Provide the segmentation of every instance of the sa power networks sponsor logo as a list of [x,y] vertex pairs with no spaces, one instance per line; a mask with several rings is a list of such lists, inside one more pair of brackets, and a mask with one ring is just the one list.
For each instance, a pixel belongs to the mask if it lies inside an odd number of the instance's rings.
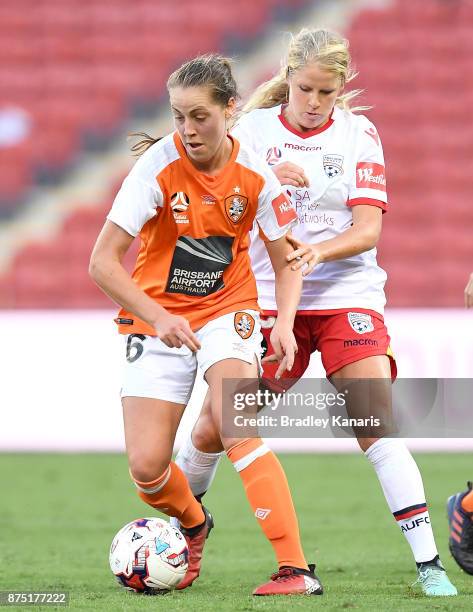
[[215,236],[199,239],[188,236],[180,236],[177,240],[168,276],[166,287],[166,292],[175,293],[200,297],[212,294],[224,287],[223,275],[226,268],[231,264],[233,259],[232,250],[234,238],[227,236]]
[[292,204],[282,192],[279,196],[272,201],[272,206],[276,216],[277,221],[279,226],[282,227],[297,219],[297,214]]
[[342,155],[328,154],[323,156],[323,165],[325,173],[328,178],[334,178],[343,174],[343,161],[344,157]]
[[277,164],[280,160],[282,155],[281,150],[277,147],[271,147],[267,150],[266,159],[267,163],[271,166]]
[[189,222],[187,215],[187,210],[189,206],[190,202],[188,195],[184,192],[175,192],[171,197],[170,202],[174,217],[176,223],[183,223],[188,224]]
[[356,188],[365,188],[374,189],[386,192],[386,186],[385,169],[383,165],[381,164],[370,162],[359,162],[356,167]]
[[371,315],[363,313],[350,312],[346,314],[350,325],[355,332],[359,334],[363,334],[374,330],[374,326],[373,324]]
[[236,312],[234,318],[234,326],[235,330],[239,335],[242,339],[248,339],[252,335],[255,325],[255,321],[252,316],[245,312]]

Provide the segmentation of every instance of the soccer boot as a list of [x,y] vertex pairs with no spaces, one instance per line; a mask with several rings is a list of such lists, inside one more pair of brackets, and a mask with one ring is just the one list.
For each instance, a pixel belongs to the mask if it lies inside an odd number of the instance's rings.
[[321,582],[314,572],[316,566],[311,564],[307,570],[291,567],[281,567],[278,572],[274,573],[269,581],[260,586],[253,591],[253,595],[257,596],[276,595],[292,595],[296,594],[305,595],[323,595],[323,588]]
[[412,586],[420,585],[423,592],[426,596],[453,596],[457,595],[457,589],[452,585],[438,556],[433,561],[426,563],[421,563],[418,567],[418,579]]
[[203,524],[195,528],[187,529],[181,526],[180,529],[186,540],[189,550],[188,569],[182,581],[177,585],[176,589],[181,590],[190,586],[199,577],[202,558],[202,554],[206,539],[207,539],[214,524],[212,516],[204,506],[202,506],[205,516],[205,520]]
[[447,501],[447,513],[450,531],[449,540],[449,548],[452,555],[459,566],[467,573],[473,575],[473,512],[468,512],[464,510],[461,504],[463,499],[472,489],[472,482],[468,482],[466,491],[458,493],[449,497]]

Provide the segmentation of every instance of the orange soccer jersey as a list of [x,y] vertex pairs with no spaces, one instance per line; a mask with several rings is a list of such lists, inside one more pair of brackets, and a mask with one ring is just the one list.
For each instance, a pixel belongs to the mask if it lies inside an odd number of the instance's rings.
[[[141,245],[132,277],[141,289],[170,312],[187,318],[193,330],[197,330],[211,319],[233,311],[247,308],[258,309],[256,286],[248,254],[249,234],[255,219],[268,240],[275,240],[284,235],[298,217],[283,194],[275,176],[255,154],[244,148],[234,138],[231,158],[218,176],[212,177],[198,171],[189,160],[178,134],[174,133],[156,143],[137,162],[120,189],[108,218],[133,236],[140,235]],[[121,308],[117,320],[121,333],[138,333],[156,335],[156,330],[133,314]]]

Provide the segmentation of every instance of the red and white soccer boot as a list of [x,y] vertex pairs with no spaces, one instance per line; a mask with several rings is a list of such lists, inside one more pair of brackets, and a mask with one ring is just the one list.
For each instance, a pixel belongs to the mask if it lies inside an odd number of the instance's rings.
[[272,575],[270,580],[254,590],[253,595],[259,596],[274,595],[323,595],[323,587],[319,579],[314,572],[316,566],[311,564],[307,570],[291,567],[281,567],[278,572]]
[[202,558],[202,554],[205,543],[214,525],[213,517],[204,506],[202,506],[205,516],[205,520],[203,524],[197,527],[187,529],[181,526],[180,529],[186,540],[189,549],[188,568],[186,573],[181,582],[177,585],[176,589],[181,590],[190,586],[199,577]]

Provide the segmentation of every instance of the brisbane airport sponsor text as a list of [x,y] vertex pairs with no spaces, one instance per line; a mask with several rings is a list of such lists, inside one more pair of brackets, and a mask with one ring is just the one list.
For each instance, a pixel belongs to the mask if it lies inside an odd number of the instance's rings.
[[224,272],[220,270],[213,272],[192,271],[175,268],[173,271],[173,276],[171,280],[171,289],[176,289],[185,287],[188,291],[195,291],[196,293],[200,293],[213,287],[221,278]]

